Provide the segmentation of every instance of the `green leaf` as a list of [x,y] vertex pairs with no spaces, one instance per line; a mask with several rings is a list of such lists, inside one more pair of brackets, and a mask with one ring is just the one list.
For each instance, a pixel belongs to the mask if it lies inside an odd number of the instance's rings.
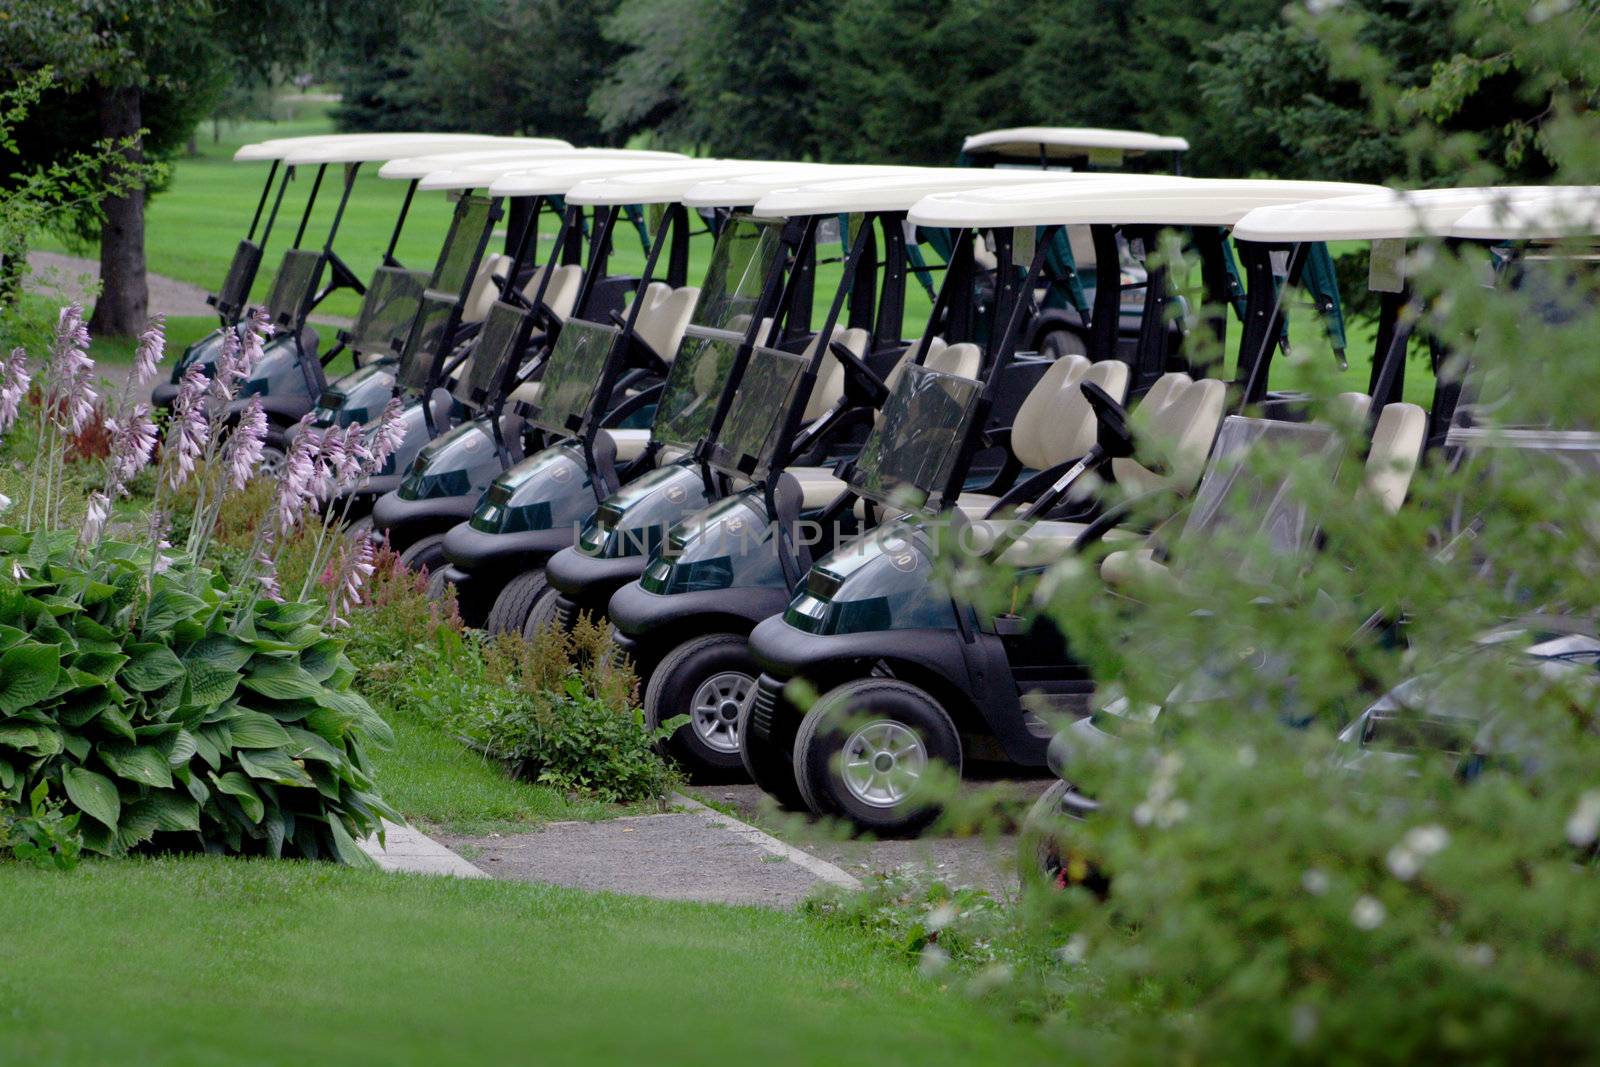
[[281,725],[270,716],[257,712],[241,712],[227,719],[228,728],[232,736],[233,746],[239,749],[266,749],[277,748],[290,744],[290,738]]
[[135,691],[149,691],[158,689],[183,676],[184,672],[183,664],[172,651],[164,646],[141,645],[132,647],[143,649],[121,671],[120,678],[123,683]]
[[55,687],[60,670],[60,649],[55,646],[29,642],[19,645],[0,654],[0,713],[11,714],[38,702]]
[[151,746],[105,744],[98,748],[97,753],[101,759],[118,777],[154,788],[171,788],[173,783],[168,763],[161,750]]
[[178,622],[191,618],[205,609],[205,603],[197,597],[168,585],[156,591],[150,600],[143,617],[142,632],[148,636],[172,629]]
[[212,774],[208,775],[219,791],[236,798],[252,823],[260,823],[264,815],[265,808],[260,796],[245,775],[234,770],[221,775]]
[[95,720],[101,728],[124,737],[127,741],[137,741],[137,736],[127,716],[116,706],[106,705]]
[[343,742],[347,730],[356,720],[356,715],[331,708],[320,708],[306,717],[305,722],[307,727],[330,743],[339,744]]
[[223,634],[217,634],[206,637],[189,648],[183,657],[191,666],[197,662],[204,663],[236,673],[248,663],[255,653],[251,647]]
[[289,740],[288,751],[295,758],[339,765],[345,762],[345,753],[317,734],[297,727],[286,727]]
[[121,811],[121,803],[117,788],[109,778],[81,767],[68,767],[63,776],[63,783],[69,799],[81,811],[110,830],[115,830]]
[[240,750],[234,754],[240,766],[250,777],[284,785],[311,788],[315,783],[305,770],[280,751],[270,750]]
[[188,668],[189,704],[210,708],[217,706],[234,694],[240,679],[238,670],[214,663],[201,661],[191,663]]
[[167,753],[167,760],[170,767],[179,767],[185,765],[197,754],[198,748],[197,741],[194,735],[187,730],[180,727],[175,737],[172,749]]
[[158,829],[166,832],[199,831],[199,804],[192,798],[171,793],[152,794],[140,802],[140,806],[148,808],[156,817]]
[[325,683],[335,672],[338,667],[343,643],[334,639],[324,639],[312,645],[303,651],[300,656],[300,665],[305,672],[316,681]]
[[307,698],[319,700],[324,688],[296,663],[286,660],[267,660],[256,665],[253,671],[244,681],[245,686],[270,698],[284,700]]
[[72,668],[97,681],[106,682],[114,678],[119,670],[130,660],[126,655],[100,651],[80,652],[72,661]]
[[374,860],[363,851],[346,829],[338,815],[330,812],[328,818],[328,824],[338,859],[345,864],[356,867],[372,867],[376,865]]

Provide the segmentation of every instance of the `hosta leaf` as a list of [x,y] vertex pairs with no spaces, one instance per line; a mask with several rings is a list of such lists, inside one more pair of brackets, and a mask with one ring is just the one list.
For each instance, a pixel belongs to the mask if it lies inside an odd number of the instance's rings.
[[74,658],[71,665],[73,669],[97,681],[103,682],[111,680],[130,659],[125,655],[100,651],[80,652]]
[[317,682],[324,682],[333,675],[339,665],[339,659],[343,646],[342,642],[332,639],[323,639],[305,649],[300,656],[300,667]]
[[0,713],[10,714],[36,703],[55,688],[60,670],[60,650],[57,646],[29,642],[17,645],[0,654]]
[[26,631],[12,625],[0,625],[0,650],[8,649],[24,641],[28,635]]
[[259,795],[245,775],[234,770],[221,775],[211,774],[210,777],[218,791],[234,797],[252,823],[260,823],[264,814],[264,804]]
[[68,767],[63,776],[63,783],[69,799],[81,811],[110,830],[116,829],[121,810],[121,803],[117,788],[111,779],[82,767]]
[[183,664],[172,651],[164,646],[141,645],[136,647],[142,649],[122,670],[119,676],[123,684],[136,691],[152,691],[167,685],[185,674]]
[[199,804],[189,797],[171,793],[158,793],[141,800],[136,806],[142,810],[151,812],[156,817],[157,829],[168,832],[199,831]]
[[264,610],[258,611],[257,620],[261,625],[276,632],[287,632],[297,629],[320,615],[322,610],[319,605],[303,602],[284,602],[280,603],[262,602],[265,606]]
[[71,754],[74,758],[80,761],[86,760],[92,750],[92,745],[88,738],[75,734],[64,735],[63,743],[65,750]]
[[189,693],[188,700],[190,704],[209,708],[217,706],[234,694],[239,682],[238,670],[214,663],[201,661],[191,663],[188,669]]
[[244,772],[253,778],[290,786],[311,787],[315,784],[309,774],[281,751],[269,750],[239,750],[234,755]]
[[80,821],[77,829],[83,840],[83,846],[86,851],[110,856],[115,853],[117,841],[115,831],[94,821]]
[[122,851],[130,850],[147,841],[154,835],[159,825],[159,817],[146,801],[142,800],[125,807],[117,828],[117,844]]
[[179,622],[190,618],[205,609],[205,604],[201,599],[167,584],[153,594],[144,612],[142,630],[147,635],[157,634],[171,629]]
[[52,727],[39,725],[28,726],[18,725],[0,725],[0,745],[38,756],[52,756],[64,751],[64,742],[62,733]]
[[318,761],[337,765],[345,763],[344,752],[327,741],[316,733],[296,727],[286,727],[289,740],[288,751],[295,758]]
[[374,860],[358,847],[354,839],[346,829],[338,815],[330,812],[327,820],[336,853],[339,859],[348,865],[356,867],[372,867],[376,865]]
[[289,744],[291,738],[273,717],[256,712],[241,711],[227,721],[227,726],[232,736],[233,746],[239,749],[264,749],[277,748]]
[[180,727],[175,737],[172,749],[167,754],[168,765],[175,768],[187,764],[197,753],[197,742],[195,737],[187,730]]
[[331,708],[323,707],[309,714],[304,722],[308,728],[331,743],[336,744],[342,743],[347,730],[356,720],[355,715]]
[[123,737],[129,741],[137,741],[137,736],[130,722],[124,713],[118,708],[108,704],[100,713],[95,721],[102,729]]
[[319,699],[323,687],[312,678],[296,663],[285,660],[268,660],[257,663],[253,671],[244,681],[245,686],[270,698],[284,700],[291,700],[304,698]]
[[14,767],[8,761],[0,760],[0,791],[10,791],[16,783],[19,777]]
[[69,728],[76,729],[86,724],[102,712],[111,702],[111,695],[105,687],[91,689],[80,689],[66,695],[57,709],[57,720]]
[[209,635],[191,646],[183,658],[192,665],[201,662],[235,672],[243,668],[254,654],[254,650],[248,645],[222,634]]
[[152,746],[138,745],[105,744],[100,746],[97,751],[102,761],[120,778],[155,788],[170,788],[173,782],[167,760],[161,750]]
[[195,742],[197,754],[214,770],[221,766],[221,750],[215,739],[203,729],[193,734]]

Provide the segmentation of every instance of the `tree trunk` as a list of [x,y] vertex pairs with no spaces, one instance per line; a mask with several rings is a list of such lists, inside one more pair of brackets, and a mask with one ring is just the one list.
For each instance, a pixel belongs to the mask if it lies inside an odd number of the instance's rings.
[[[101,291],[88,328],[97,336],[134,336],[144,327],[148,314],[148,289],[146,277],[144,230],[145,193],[142,186],[129,190],[126,195],[109,197],[103,202],[104,220],[101,233],[100,264]],[[99,126],[101,137],[118,141],[137,136],[142,125],[142,93],[138,87],[100,87],[98,99]],[[136,143],[126,154],[136,163],[144,161],[141,147]]]

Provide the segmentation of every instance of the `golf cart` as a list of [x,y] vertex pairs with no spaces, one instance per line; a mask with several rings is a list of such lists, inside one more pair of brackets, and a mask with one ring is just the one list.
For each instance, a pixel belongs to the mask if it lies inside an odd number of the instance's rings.
[[[959,772],[965,758],[1041,765],[1050,731],[1045,715],[1083,714],[1093,685],[1053,627],[1015,617],[982,617],[938,579],[938,555],[946,550],[1004,561],[1029,574],[1071,553],[1082,538],[1131,536],[1115,526],[1122,513],[1083,491],[1091,476],[1110,480],[1129,493],[1182,499],[1194,490],[1228,403],[1227,367],[1219,361],[1227,319],[1205,320],[1217,343],[1207,363],[1164,350],[1157,327],[1170,312],[1173,284],[1156,263],[1146,295],[1146,326],[1138,359],[1124,368],[1139,406],[1134,420],[1151,447],[1135,458],[1120,399],[1097,382],[1047,395],[1011,428],[1012,448],[1032,473],[1001,494],[962,492],[944,462],[913,455],[887,437],[851,471],[850,492],[874,506],[905,514],[817,562],[785,611],[761,622],[750,636],[750,653],[763,671],[755,697],[742,714],[741,753],[753,778],[782,801],[845,817],[883,834],[913,830],[934,814],[914,798],[916,781],[932,760]],[[1152,248],[1159,230],[1183,227],[1199,258],[1209,305],[1227,304],[1230,292],[1220,247],[1232,222],[1261,205],[1348,194],[1373,187],[1333,183],[1195,179],[1138,185],[1123,179],[1072,186],[993,189],[928,197],[910,215],[919,224],[1031,230],[1071,224],[1090,224],[1104,243],[1116,225],[1133,241]],[[1240,250],[1251,280],[1231,383],[1236,408],[1255,369],[1263,374],[1281,339],[1286,289],[1301,258],[1288,257],[1289,278],[1274,277],[1272,249]],[[963,405],[953,403],[943,417],[955,465],[981,431]],[[795,676],[826,694],[804,715],[783,694]],[[1293,415],[1305,399],[1281,394],[1271,404],[1279,415]],[[1028,458],[1059,441],[1047,466]],[[860,756],[847,762],[853,775],[840,775],[838,753]],[[943,519],[938,510],[954,495],[956,507]],[[844,729],[870,710],[867,727]],[[1105,343],[1096,363],[1114,359]],[[1039,271],[1044,255],[1036,252],[1030,274]]]
[[[561,619],[569,627],[581,606],[600,615],[614,589],[642,571],[650,549],[667,526],[712,500],[722,489],[696,453],[727,407],[753,345],[766,340],[780,301],[810,301],[816,263],[799,261],[804,226],[735,212],[721,225],[703,290],[648,430],[606,429],[628,467],[620,491],[596,502],[572,496],[571,488],[512,473],[495,483],[468,524],[453,531],[446,550],[455,567],[503,586],[486,623],[493,630],[534,630],[556,618],[557,595],[547,583],[543,565],[552,552],[568,560],[566,589],[575,597]],[[687,209],[722,213],[753,203],[767,192],[821,176],[909,173],[907,169],[788,163],[735,178],[703,182],[676,194]],[[626,196],[625,186],[649,186],[649,175],[608,180],[606,195]],[[810,344],[812,338],[799,325],[790,345]],[[584,549],[571,551],[577,526],[583,525]]]
[[[558,327],[548,356],[534,367],[503,356],[497,369],[485,338],[474,355],[470,375],[460,381],[462,403],[478,406],[484,415],[447,433],[422,453],[398,493],[380,499],[376,516],[385,525],[449,519],[446,529],[412,541],[407,558],[430,569],[430,585],[437,593],[453,584],[465,620],[480,625],[509,573],[515,573],[572,540],[575,523],[588,515],[595,503],[649,465],[638,463],[647,434],[623,425],[647,419],[656,405],[702,290],[688,283],[692,239],[700,233],[714,234],[723,217],[713,212],[708,220],[677,202],[683,191],[709,179],[772,167],[719,159],[621,174],[575,183],[563,197],[571,219],[592,211],[589,259],[575,303],[598,314],[598,321],[576,313]],[[625,214],[643,205],[661,208],[640,280],[625,310],[589,299],[591,287],[608,284],[609,250]],[[465,520],[485,514],[484,488],[517,486],[518,510],[492,509],[498,521],[474,527]],[[508,433],[498,413],[508,399],[538,450],[525,457],[520,433]],[[525,190],[537,176],[517,175],[506,180]],[[490,314],[509,321],[512,309],[502,306]]]
[[[280,210],[287,187],[301,168],[316,167],[290,249],[285,251],[264,306],[277,331],[250,379],[241,385],[236,409],[253,396],[260,396],[272,424],[263,465],[270,470],[282,457],[285,430],[310,408],[322,376],[318,334],[305,323],[310,314],[330,293],[345,287],[364,294],[366,289],[333,247],[362,164],[410,154],[505,142],[476,135],[395,134],[335,136],[287,139],[241,148],[236,160],[270,159],[273,165],[259,200],[248,237],[237,247],[223,290],[212,300],[224,322],[218,331],[192,346],[174,366],[170,381],[156,384],[151,397],[158,406],[170,405],[186,368],[197,364],[210,374],[221,345],[222,330],[234,328],[244,312],[266,240]],[[320,249],[302,248],[328,167],[343,166],[341,190]],[[259,241],[254,237],[279,165],[283,168]],[[525,147],[567,148],[565,141],[523,139]],[[407,196],[393,230],[396,239],[411,203]]]
[[[526,229],[500,283],[500,299],[481,308],[492,350],[475,340],[459,338],[424,347],[424,360],[411,365],[412,383],[422,395],[437,397],[438,403],[415,405],[404,413],[408,443],[394,469],[404,474],[372,478],[357,490],[373,499],[372,521],[410,566],[437,570],[442,560],[439,543],[445,530],[470,516],[479,496],[500,473],[523,457],[526,406],[538,399],[545,358],[570,320],[610,325],[640,282],[636,276],[611,274],[614,233],[630,214],[620,204],[591,210],[557,200],[576,184],[591,177],[661,170],[662,160],[583,158],[493,175],[470,170],[431,175],[424,185],[489,185],[489,198],[498,203],[502,198],[560,207],[555,247],[564,262],[541,270],[529,266],[538,237]],[[518,307],[531,315],[513,315]]]
[[[1383,294],[1371,391],[1370,440],[1361,489],[1391,512],[1403,504],[1417,462],[1455,463],[1479,448],[1504,448],[1546,454],[1574,467],[1576,476],[1592,476],[1600,467],[1594,435],[1538,429],[1489,431],[1475,425],[1479,414],[1470,353],[1451,355],[1430,344],[1435,380],[1431,411],[1400,402],[1410,332],[1420,317],[1405,305],[1412,299],[1398,266],[1404,262],[1405,242],[1429,237],[1502,243],[1571,235],[1575,224],[1585,233],[1600,232],[1600,191],[1522,187],[1386,193],[1265,209],[1247,215],[1235,229],[1236,238],[1279,244],[1322,239],[1372,242],[1373,283]],[[1115,700],[1068,727],[1050,743],[1049,768],[1060,778],[1033,808],[1024,834],[1023,873],[1061,885],[1073,880],[1062,860],[1070,853],[1071,822],[1098,811],[1098,804],[1069,784],[1074,759],[1086,751],[1115,742],[1129,728],[1155,728],[1163,708],[1131,709],[1126,700]],[[1441,749],[1470,753],[1477,726],[1437,708],[1416,712],[1443,692],[1435,681],[1413,679],[1375,701],[1341,735],[1349,765],[1368,759],[1370,749],[1402,750]],[[1157,595],[1175,580],[1154,548],[1111,552],[1100,565],[1108,586],[1140,596]],[[1304,550],[1312,530],[1303,516],[1291,522],[1258,505],[1249,516],[1272,534],[1264,542],[1274,558]],[[1207,555],[1227,544],[1214,534],[1222,508],[1203,509],[1198,502],[1177,537],[1203,536]],[[1182,684],[1167,703],[1192,704],[1216,698],[1217,680],[1202,676]],[[1584,655],[1595,646],[1590,637],[1550,639],[1540,656]],[[1264,570],[1261,559],[1234,559],[1242,575]],[[1293,668],[1265,659],[1251,669],[1272,674]],[[1218,505],[1241,498],[1237,485],[1214,493]],[[1520,285],[1518,270],[1502,265],[1501,275]],[[1362,629],[1381,627],[1388,620],[1375,614]],[[1262,478],[1260,472],[1242,471],[1246,483]],[[1278,499],[1257,489],[1253,502]],[[1543,621],[1537,630],[1572,629]],[[1308,428],[1278,426],[1276,434]],[[1575,223],[1574,208],[1588,213]]]

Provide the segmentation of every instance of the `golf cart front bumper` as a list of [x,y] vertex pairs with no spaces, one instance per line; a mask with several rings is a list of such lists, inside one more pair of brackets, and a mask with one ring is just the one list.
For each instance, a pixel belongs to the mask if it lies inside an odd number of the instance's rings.
[[566,547],[552,555],[544,566],[548,583],[566,600],[581,610],[587,610],[594,614],[604,614],[610,600],[620,589],[641,577],[650,557],[642,555],[609,558],[590,555],[574,547]]
[[649,592],[635,580],[623,586],[609,600],[608,613],[618,634],[627,641],[630,651],[643,652],[653,647],[679,643],[687,637],[708,631],[708,625],[720,630],[745,633],[762,620],[782,611],[789,597],[784,588],[738,587],[663,595]]
[[540,565],[573,542],[576,533],[571,527],[503,533],[490,533],[475,528],[468,522],[462,522],[448,530],[442,546],[445,557],[456,570],[468,574],[485,576],[502,575],[507,579],[521,572]]
[[391,548],[402,550],[424,537],[445,532],[470,517],[476,503],[476,497],[444,497],[421,500],[406,500],[395,491],[378,497],[372,508],[373,526],[383,534]]

